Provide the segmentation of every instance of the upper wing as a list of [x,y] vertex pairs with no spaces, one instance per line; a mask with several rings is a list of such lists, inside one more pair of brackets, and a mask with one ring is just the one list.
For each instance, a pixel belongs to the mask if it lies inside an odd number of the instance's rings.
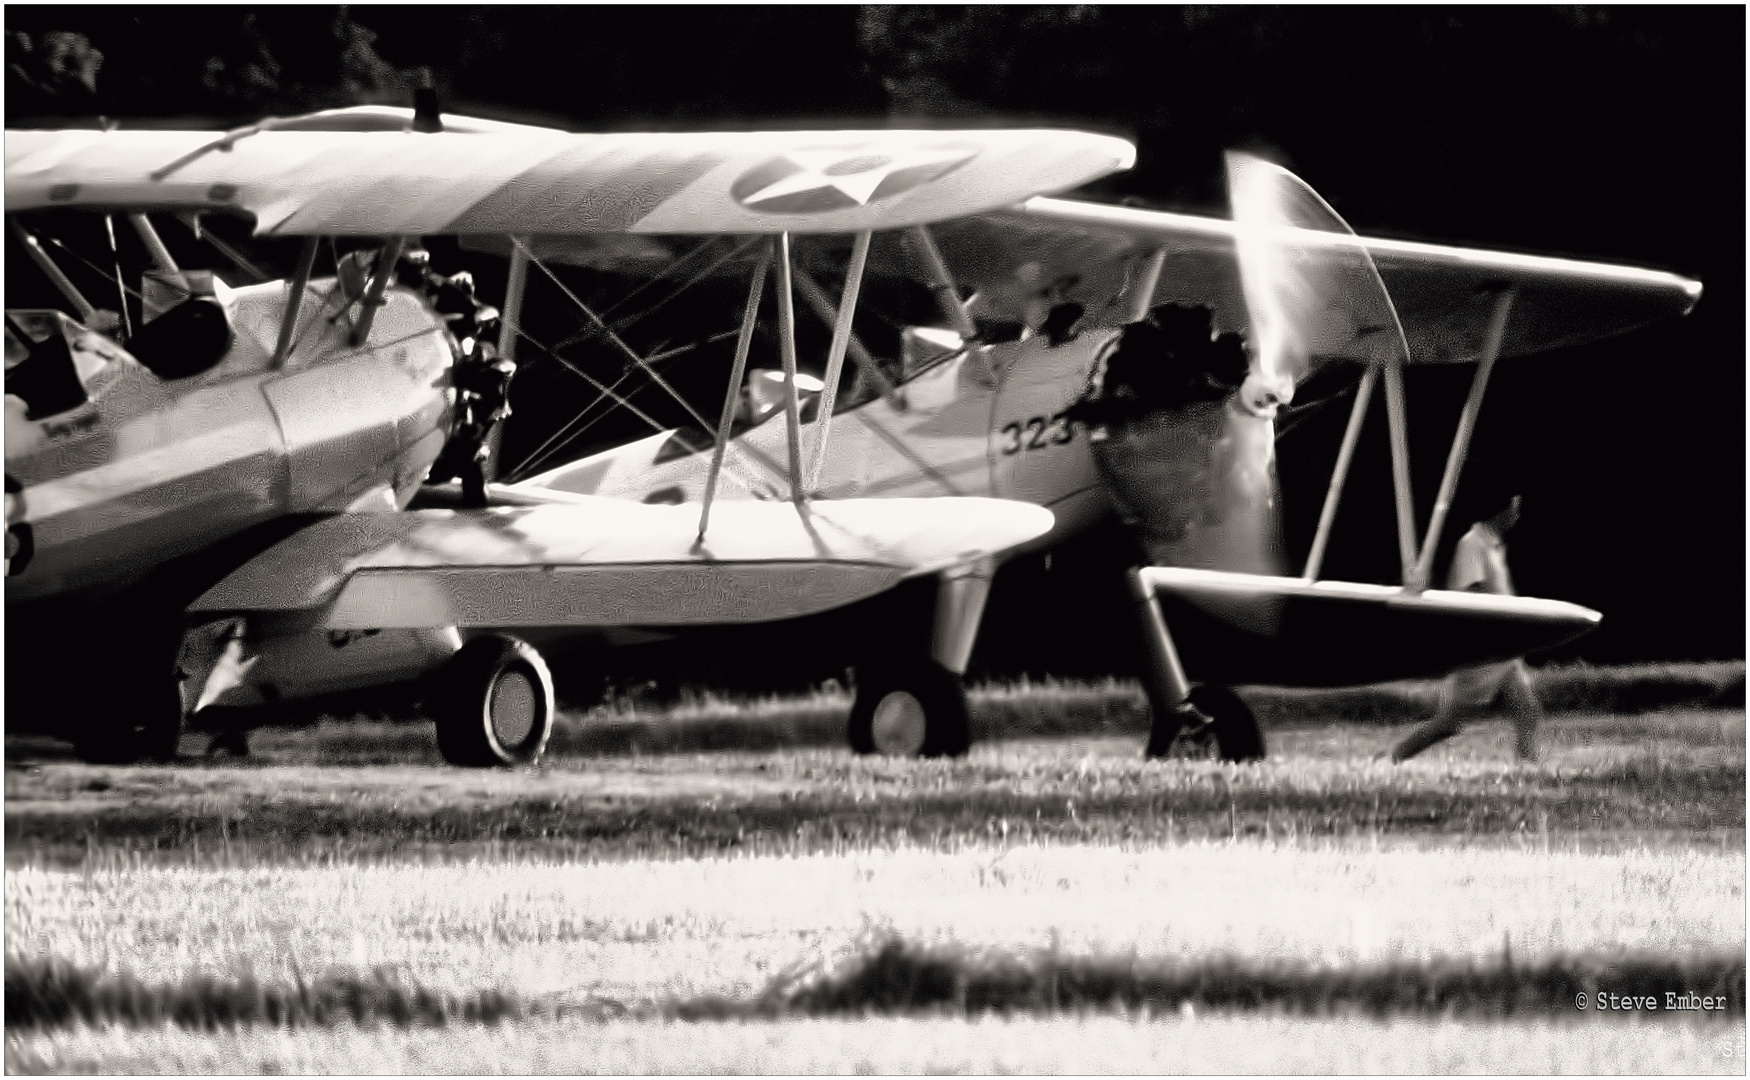
[[719,500],[704,544],[697,544],[698,506],[642,505],[614,498],[518,492],[525,505],[472,512],[437,510],[341,515],[317,522],[259,555],[203,595],[189,610],[203,618],[259,613],[331,630],[455,626],[463,628],[661,626],[765,622],[824,611],[877,594],[905,579],[1007,550],[1047,532],[1053,522],[1049,510],[994,498],[812,501],[802,512],[790,504]]
[[255,215],[257,233],[268,235],[707,233],[843,232],[889,229],[977,213],[1078,185],[1133,164],[1134,148],[1122,139],[1064,130],[736,132],[588,135],[517,125],[491,125],[432,133],[357,129],[361,119],[348,110],[337,132],[304,122],[226,136],[190,131],[7,131],[5,137],[5,207],[8,212],[55,206],[239,210]]
[[[1602,338],[1690,310],[1701,294],[1700,282],[1671,273],[1627,266],[1311,231],[1295,239],[1302,249],[1366,247],[1397,308],[1414,362],[1463,362],[1479,356],[1494,297],[1504,285],[1517,290],[1501,356],[1525,355]],[[1126,277],[1157,249],[1166,253],[1152,303],[1196,303],[1212,308],[1221,329],[1244,329],[1248,322],[1236,260],[1231,220],[1036,197],[1021,206],[937,227],[938,238],[957,277],[979,288],[1001,290],[1017,279],[1041,283],[1081,276],[1081,295],[1106,300],[1120,292]],[[1315,356],[1374,360],[1364,339],[1316,341]]]

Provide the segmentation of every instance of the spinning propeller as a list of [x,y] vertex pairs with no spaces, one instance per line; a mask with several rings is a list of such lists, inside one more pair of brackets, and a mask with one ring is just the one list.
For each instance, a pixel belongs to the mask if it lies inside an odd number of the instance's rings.
[[1367,362],[1403,362],[1409,359],[1407,343],[1394,306],[1368,250],[1338,214],[1304,182],[1282,167],[1244,153],[1228,152],[1227,168],[1240,276],[1249,318],[1252,370],[1241,393],[1242,404],[1260,416],[1273,416],[1276,406],[1292,401],[1295,385],[1307,375],[1315,359],[1336,357]]

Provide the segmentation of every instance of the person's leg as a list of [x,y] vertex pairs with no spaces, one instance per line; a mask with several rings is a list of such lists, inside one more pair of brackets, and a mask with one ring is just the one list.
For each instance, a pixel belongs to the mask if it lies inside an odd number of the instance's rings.
[[1459,715],[1460,673],[1454,673],[1441,681],[1437,708],[1433,717],[1421,724],[1392,748],[1391,761],[1401,762],[1416,756],[1428,748],[1456,734],[1462,725]]
[[1537,698],[1527,670],[1522,660],[1515,660],[1502,689],[1515,726],[1515,751],[1520,760],[1530,762],[1537,761],[1537,734],[1542,715],[1541,705]]

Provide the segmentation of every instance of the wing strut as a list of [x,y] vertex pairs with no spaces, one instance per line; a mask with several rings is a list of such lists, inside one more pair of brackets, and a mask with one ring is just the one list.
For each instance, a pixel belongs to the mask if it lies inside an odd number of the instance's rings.
[[970,340],[977,335],[976,327],[961,301],[957,286],[942,257],[927,226],[919,224],[910,228],[909,232],[916,243],[919,253],[932,280],[930,286],[944,315],[964,340]]
[[831,341],[815,426],[817,431],[812,460],[807,476],[806,490],[813,491],[817,487],[826,456],[833,410],[872,235],[870,230],[862,230],[856,235]]
[[1403,360],[1393,359],[1383,363],[1390,449],[1401,565],[1401,580],[1406,583],[1412,580],[1417,560],[1417,550],[1407,437],[1406,407],[1403,380]]
[[1166,246],[1160,246],[1148,255],[1135,270],[1135,277],[1131,284],[1130,306],[1124,320],[1126,324],[1140,322],[1148,316],[1167,252]]
[[[853,329],[848,333],[848,351],[851,358],[858,366],[860,374],[871,381],[879,393],[895,411],[905,411],[904,400],[892,382],[880,368],[874,357],[870,354]],[[803,298],[823,321],[829,325],[836,325],[835,310],[824,292],[803,269],[797,268],[794,272],[796,285]]]
[[157,233],[146,214],[137,212],[128,214],[129,219],[139,237],[151,256],[155,267],[165,275],[176,276],[180,275],[180,269]]
[[761,244],[761,252],[752,277],[743,319],[738,336],[732,367],[718,426],[711,464],[703,494],[698,539],[702,542],[705,536],[713,500],[731,435],[734,416],[754,332],[765,281],[771,261],[771,246]]
[[[526,285],[529,255],[526,248],[519,244],[513,244],[510,254],[504,307],[500,314],[500,331],[498,335],[498,354],[515,369],[517,344]],[[487,453],[483,465],[484,480],[491,483],[496,477],[506,424],[503,420],[492,425],[487,437]]]
[[1413,594],[1427,589],[1434,554],[1468,450],[1486,387],[1503,341],[1505,329],[1515,296],[1513,288],[1506,288],[1497,295],[1487,330],[1483,349],[1454,437],[1424,542],[1412,577],[1406,580],[1406,591]]
[[276,369],[283,365],[291,349],[301,308],[318,250],[319,238],[313,235],[305,238],[290,289],[271,366]]
[[241,252],[202,226],[201,213],[197,211],[181,211],[176,216],[198,240],[206,243],[222,254],[240,270],[251,278],[253,284],[270,281],[275,276],[263,270]]
[[1317,579],[1334,522],[1335,516],[1360,432],[1378,379],[1379,365],[1368,364],[1356,392],[1356,397],[1340,448],[1303,576],[1309,582]]
[[789,231],[784,231],[776,238],[780,254],[779,271],[778,307],[780,319],[780,350],[785,382],[784,402],[789,476],[791,487],[791,501],[800,508],[804,495],[800,456],[800,425],[797,389],[797,366],[792,281],[791,242]]
[[514,237],[510,254],[504,308],[500,314],[500,341],[498,345],[499,355],[514,364],[516,360],[517,344],[530,255],[524,237]]
[[377,308],[383,304],[383,296],[401,255],[405,240],[401,235],[390,238],[379,253],[377,267],[364,296],[360,299],[361,311],[352,331],[350,340],[353,347],[360,347],[368,337]]

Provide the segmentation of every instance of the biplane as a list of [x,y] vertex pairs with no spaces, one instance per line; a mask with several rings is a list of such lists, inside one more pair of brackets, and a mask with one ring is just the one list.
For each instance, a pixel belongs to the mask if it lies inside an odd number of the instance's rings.
[[[127,658],[67,727],[89,756],[160,754],[190,712],[419,678],[447,758],[463,764],[531,760],[551,728],[552,682],[538,651],[562,639],[612,645],[794,626],[859,649],[850,741],[860,751],[959,754],[970,740],[961,685],[994,569],[1008,553],[1054,542],[1116,512],[1137,525],[1153,565],[1131,568],[1157,721],[1149,752],[1262,756],[1258,725],[1223,681],[1349,682],[1424,674],[1566,640],[1599,616],[1561,601],[1446,594],[1425,584],[1492,362],[1573,343],[1688,310],[1700,285],[1659,271],[1355,237],[1299,180],[1267,163],[1232,158],[1233,221],[1042,198],[1131,163],[1128,143],[1069,132],[869,132],[591,136],[367,107],[231,131],[8,133],[7,211],[61,207],[130,214],[245,213],[260,236],[308,236],[291,282],[233,289],[158,265],[142,284],[185,290],[124,344],[93,332],[103,313],[68,293],[78,314],[18,313],[19,371],[71,369],[85,395],[70,408],[30,405],[16,466],[8,414],[9,606],[8,672],[41,672],[49,709],[76,699],[55,661],[100,642]],[[750,237],[716,268],[749,279],[719,420],[671,430],[511,483],[467,482],[454,508],[422,481],[443,457],[478,462],[485,427],[465,418],[474,317],[394,283],[405,237],[451,233],[510,257],[498,351],[514,362],[529,267],[680,234]],[[1311,370],[1347,362],[1364,370],[1308,566],[1285,576],[1275,535],[1273,415]],[[1405,579],[1397,588],[1319,580],[1319,565],[1368,398],[1385,384]],[[1423,543],[1409,506],[1401,368],[1409,362],[1478,362],[1478,375]],[[866,267],[917,274],[937,298],[942,324],[907,327],[900,358],[875,358],[853,325]],[[818,377],[799,366],[794,293],[832,329]],[[799,244],[849,245],[836,302],[798,261]],[[369,265],[336,257],[333,278],[313,277],[319,238],[387,238]],[[779,368],[748,368],[768,278],[775,294]],[[871,605],[904,592],[925,602],[901,630],[871,615]],[[1218,336],[1245,331],[1249,345],[1220,370],[1197,359]],[[579,300],[578,306],[651,383],[673,389]],[[1336,634],[1316,671],[1292,669],[1300,641]],[[226,445],[203,467],[177,440]],[[20,225],[20,238],[52,279],[54,262]],[[194,323],[226,329],[195,353]],[[153,474],[170,457],[196,470]]]
[[[1495,361],[1580,344],[1690,311],[1702,286],[1674,273],[1628,266],[1357,236],[1309,186],[1278,165],[1230,153],[1231,220],[1042,197],[1013,207],[914,229],[889,240],[887,264],[923,276],[941,300],[940,323],[907,327],[900,361],[890,373],[850,334],[850,355],[860,364],[849,399],[833,400],[842,348],[836,336],[811,407],[834,441],[832,456],[813,461],[809,489],[830,497],[992,496],[1031,501],[1054,511],[1054,528],[1027,548],[1049,547],[1116,514],[1135,527],[1150,564],[1127,569],[1149,665],[1145,680],[1155,717],[1148,753],[1263,757],[1264,738],[1253,715],[1226,684],[1347,685],[1432,675],[1569,641],[1598,624],[1599,612],[1558,600],[1430,589],[1434,560]],[[1284,566],[1275,475],[1274,419],[1308,377],[1335,369],[1352,371],[1353,401],[1307,560],[1297,575]],[[1320,573],[1362,426],[1383,385],[1401,576],[1397,585],[1327,580]],[[709,493],[708,433],[669,430],[520,479],[505,491],[557,490],[672,502],[696,502]],[[1409,363],[1476,366],[1428,520],[1418,521],[1412,497],[1404,369]],[[874,740],[884,749],[912,753],[926,740],[927,718],[907,709]],[[774,421],[749,426],[731,445],[750,462],[776,455],[783,435]],[[810,282],[803,292],[823,320],[832,316],[831,298]],[[845,294],[853,303],[865,249],[855,248]],[[971,641],[940,650],[943,663],[965,663]],[[971,568],[987,588],[993,564]]]
[[[901,228],[1004,206],[1129,166],[1134,150],[1120,139],[1063,131],[725,133],[597,136],[367,108],[270,121],[232,132],[8,131],[5,203],[16,238],[72,309],[9,311],[6,384],[8,700],[15,728],[34,721],[68,736],[89,759],[128,760],[172,754],[186,718],[214,706],[289,699],[412,680],[424,686],[445,758],[460,765],[529,762],[541,753],[553,724],[553,679],[529,636],[595,633],[604,644],[643,632],[783,622],[858,602],[914,578],[940,579],[945,625],[978,617],[957,599],[963,570],[1048,531],[1049,511],[1010,499],[820,500],[807,497],[799,461],[794,338],[784,334],[787,499],[691,508],[561,492],[521,492],[488,506],[406,510],[451,441],[483,437],[469,384],[492,361],[477,335],[493,313],[462,309],[405,282],[405,238],[436,233],[522,237],[728,233],[763,237],[789,327],[788,252],[792,234]],[[76,288],[26,218],[47,209],[126,217],[153,258],[132,306],[105,313]],[[181,271],[152,221],[180,214],[195,227],[212,214],[246,214],[257,235],[304,237],[293,277],[232,288],[218,276]],[[959,701],[957,678],[930,664],[922,644],[895,647],[888,681],[930,701]],[[323,238],[386,238],[378,249],[335,256],[333,276],[315,275]],[[506,352],[514,356],[518,303],[513,295],[501,320]],[[935,752],[955,752],[966,739],[937,723]]]

